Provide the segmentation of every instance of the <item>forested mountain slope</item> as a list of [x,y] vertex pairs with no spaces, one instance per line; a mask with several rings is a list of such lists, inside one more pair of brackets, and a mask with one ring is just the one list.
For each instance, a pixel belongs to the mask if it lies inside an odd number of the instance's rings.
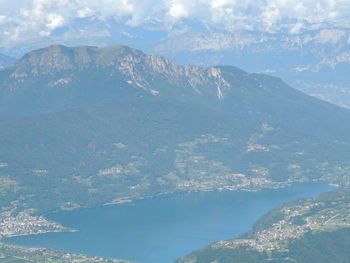
[[350,115],[349,111],[308,96],[288,86],[279,79],[260,74],[250,74],[234,67],[224,66],[205,68],[190,65],[181,67],[170,60],[121,46],[107,48],[51,46],[47,48],[30,52],[14,64],[0,72],[0,190],[2,207],[23,209],[34,208],[39,212],[88,206],[178,191],[229,189],[257,190],[262,188],[281,187],[294,182],[319,181],[345,185],[349,184],[350,124]]

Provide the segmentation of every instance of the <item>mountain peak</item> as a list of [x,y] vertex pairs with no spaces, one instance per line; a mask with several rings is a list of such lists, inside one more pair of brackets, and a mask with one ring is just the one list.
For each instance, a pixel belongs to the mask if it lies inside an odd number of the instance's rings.
[[78,67],[82,67],[91,62],[90,53],[95,47],[86,47],[72,48],[61,45],[53,45],[48,47],[33,51],[27,54],[14,65],[18,68],[17,69],[26,71],[30,70],[33,75],[38,75],[53,74],[59,71],[70,70],[74,70]]
[[[59,45],[54,45],[34,51],[27,54],[16,63],[2,72],[4,76],[1,91],[12,96],[23,94],[23,101],[29,93],[38,106],[37,112],[47,109],[58,111],[68,108],[72,105],[83,105],[101,100],[119,96],[120,88],[130,91],[131,87],[136,92],[154,96],[165,96],[169,98],[181,97],[185,100],[196,95],[223,100],[231,93],[232,88],[231,81],[238,88],[241,84],[234,79],[246,78],[248,74],[233,67],[216,67],[206,68],[193,65],[178,65],[172,60],[155,55],[148,55],[136,49],[124,46],[115,46],[98,48],[92,46],[70,47]],[[7,101],[8,107],[12,108],[16,103]],[[25,108],[21,102],[18,108]],[[59,100],[56,106],[52,105]]]
[[62,45],[52,45],[47,47],[30,52],[24,56],[15,64],[14,68],[16,68],[16,75],[22,76],[29,71],[34,75],[51,75],[63,71],[78,70],[82,70],[92,66],[99,67],[104,67],[116,65],[116,62],[124,58],[144,57],[146,55],[140,51],[124,46],[116,46],[100,48],[92,46],[69,47]]
[[[260,74],[250,74],[232,66],[202,67],[191,65],[178,65],[172,60],[155,55],[148,55],[136,49],[123,46],[116,46],[99,48],[91,46],[71,47],[60,45],[55,45],[30,52],[12,66],[2,72],[7,78],[1,83],[3,92],[12,96],[16,93],[24,98],[29,94],[34,97],[32,101],[39,100],[37,112],[50,110],[57,111],[72,107],[69,105],[82,105],[89,104],[119,96],[120,92],[128,92],[132,90],[140,94],[167,97],[172,100],[176,97],[186,101],[191,97],[199,96],[208,100],[225,101],[231,97],[237,97],[239,93],[251,92],[279,94],[286,85],[272,77],[266,80]],[[2,106],[10,108],[14,106],[15,102],[7,102]],[[59,100],[56,106],[52,105]],[[21,102],[20,108],[24,108]]]

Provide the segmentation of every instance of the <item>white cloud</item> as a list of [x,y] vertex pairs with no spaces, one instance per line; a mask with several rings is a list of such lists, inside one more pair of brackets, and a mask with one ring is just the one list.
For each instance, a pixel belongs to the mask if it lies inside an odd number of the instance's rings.
[[0,45],[9,45],[20,42],[32,41],[51,36],[56,29],[70,26],[77,19],[88,19],[106,24],[106,29],[111,19],[131,26],[154,27],[172,31],[173,26],[182,22],[186,19],[191,19],[199,21],[208,27],[217,27],[228,30],[236,30],[240,28],[262,31],[274,32],[283,29],[292,34],[298,33],[302,30],[310,29],[323,22],[340,23],[350,23],[350,0],[344,0],[208,0],[73,0],[0,0]]
[[80,18],[85,18],[90,16],[94,13],[93,12],[90,8],[86,7],[83,8],[78,10],[77,11],[77,17]]
[[47,22],[46,26],[50,31],[63,26],[65,23],[64,24],[64,19],[62,15],[53,14],[49,14],[47,18],[48,18],[48,24]]
[[186,9],[182,4],[176,2],[172,4],[169,10],[170,17],[171,16],[175,18],[175,19],[179,19],[187,16],[188,14],[187,10]]

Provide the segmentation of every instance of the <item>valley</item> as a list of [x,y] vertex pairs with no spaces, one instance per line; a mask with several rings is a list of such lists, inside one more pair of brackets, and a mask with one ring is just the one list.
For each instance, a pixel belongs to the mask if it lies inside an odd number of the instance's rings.
[[51,221],[58,222],[64,226],[78,230],[77,232],[50,233],[32,236],[22,236],[4,239],[5,243],[27,247],[43,247],[73,253],[93,255],[110,258],[128,259],[135,262],[146,263],[158,262],[171,263],[180,256],[185,255],[214,241],[238,236],[251,229],[252,225],[261,216],[277,206],[294,199],[315,196],[332,188],[325,185],[310,184],[299,184],[283,189],[267,189],[253,192],[241,191],[221,191],[182,193],[167,195],[111,206],[96,207],[55,213],[46,216]]
[[[268,190],[285,189],[299,183],[325,184],[347,188],[350,182],[350,141],[348,134],[350,127],[350,114],[347,110],[309,96],[287,85],[280,79],[263,74],[249,73],[230,66],[202,67],[191,65],[181,66],[169,59],[144,53],[138,50],[123,46],[99,48],[90,46],[72,47],[53,45],[27,54],[12,65],[0,71],[0,202],[0,237],[51,232],[74,231],[46,219],[45,214],[97,207],[107,204],[133,203],[144,199],[172,194],[195,192],[232,191],[256,192]],[[257,240],[240,240],[244,246],[252,246],[258,253],[280,248],[281,239],[302,237],[311,228],[317,228],[325,222],[311,219],[306,226],[292,228],[284,223],[296,216],[292,213],[286,215],[285,222],[263,232]],[[230,248],[238,243],[227,241]],[[2,243],[4,250],[9,247]]]

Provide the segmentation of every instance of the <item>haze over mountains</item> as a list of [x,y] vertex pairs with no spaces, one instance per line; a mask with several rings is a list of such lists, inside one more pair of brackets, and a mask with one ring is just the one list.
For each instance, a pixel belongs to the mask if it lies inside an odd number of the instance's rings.
[[[260,72],[274,75],[283,79],[292,86],[309,94],[344,107],[350,107],[349,66],[350,59],[349,30],[345,27],[329,24],[324,24],[318,28],[293,33],[281,31],[273,32],[265,32],[241,30],[227,30],[215,28],[210,29],[199,26],[184,30],[168,35],[161,31],[150,31],[122,26],[118,30],[104,36],[86,39],[82,38],[65,40],[62,42],[72,45],[81,45],[82,42],[100,46],[112,45],[116,43],[123,43],[146,51],[153,54],[158,54],[172,59],[179,64],[192,64],[204,66],[227,65],[237,66],[249,72]],[[12,54],[16,56],[23,55],[23,52],[31,50],[33,46],[15,47],[2,50],[8,54]],[[51,42],[44,40],[35,44],[34,47],[41,47]],[[8,65],[7,61],[4,65]]]
[[0,69],[2,69],[10,65],[14,62],[15,62],[15,59],[5,55],[1,54],[0,55]]
[[19,57],[32,50],[59,43],[71,46],[89,45],[104,46],[122,44],[174,59],[178,63],[211,66],[220,64],[233,65],[250,72],[265,72],[280,77],[292,86],[310,94],[345,107],[350,106],[349,85],[349,25],[350,18],[347,11],[350,7],[349,2],[336,0],[316,1],[312,0],[304,1],[299,0],[246,2],[205,0],[201,1],[169,0],[146,0],[141,3],[131,0],[101,0],[98,5],[94,0],[79,1],[73,0],[68,3],[64,0],[51,1],[19,0],[15,4],[9,0],[4,0],[2,4],[3,10],[0,19],[0,52],[15,57]]
[[249,74],[234,67],[225,66],[204,68],[196,66],[179,66],[170,60],[157,56],[145,54],[137,50],[121,46],[104,48],[86,47],[71,48],[56,45],[29,53],[13,65],[0,72],[1,153],[1,176],[9,182],[2,193],[2,206],[13,206],[13,200],[20,198],[21,202],[14,206],[34,208],[40,211],[74,208],[179,191],[226,189],[255,189],[281,187],[292,182],[317,181],[348,185],[349,162],[347,157],[350,151],[348,133],[350,122],[349,111],[308,96],[288,86],[279,79],[260,74]]
[[293,86],[307,93],[342,106],[349,107],[350,97],[349,77],[350,47],[348,28],[330,26],[321,29],[311,30],[294,34],[280,32],[270,33],[242,31],[238,32],[217,31],[201,32],[190,31],[167,38],[159,42],[154,51],[171,58],[180,63],[191,63],[201,65],[220,65],[225,64],[237,66],[251,72],[263,72],[281,77]]
[[[69,231],[66,227],[49,220],[45,215],[50,212],[124,203],[171,193],[182,194],[194,191],[252,191],[281,188],[305,182],[312,186],[325,184],[345,188],[350,187],[350,76],[350,1],[336,0],[281,0],[258,1],[208,0],[193,1],[183,0],[54,0],[1,0],[0,12],[0,261],[30,262],[126,262],[50,250],[22,248],[5,244],[2,239],[10,236]],[[238,238],[217,242],[180,259],[176,263],[231,263],[235,260],[241,263],[322,262],[349,263],[350,191],[338,190],[315,198],[295,201],[275,209],[258,221],[253,230]]]

